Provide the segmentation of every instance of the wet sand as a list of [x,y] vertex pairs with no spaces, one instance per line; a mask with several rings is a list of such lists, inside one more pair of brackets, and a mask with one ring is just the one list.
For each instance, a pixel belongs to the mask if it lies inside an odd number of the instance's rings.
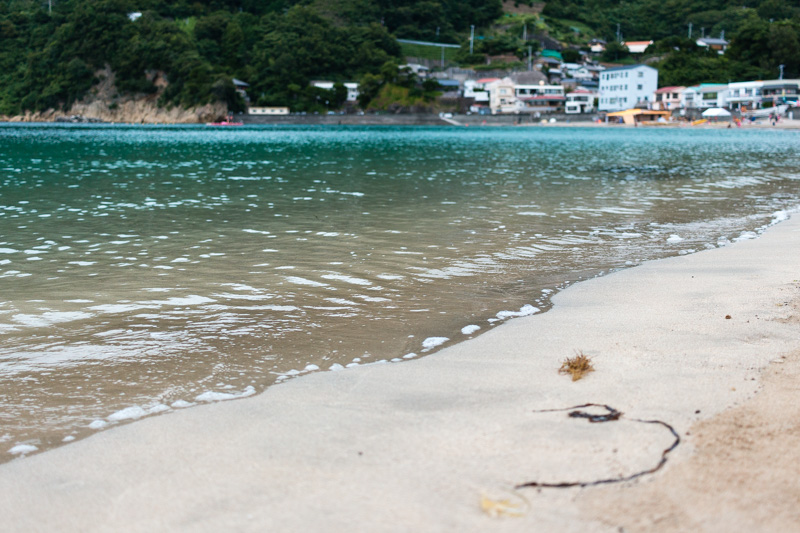
[[[224,528],[248,531],[580,531],[715,531],[790,530],[797,525],[797,413],[791,402],[797,395],[800,298],[800,217],[770,228],[762,237],[714,250],[650,263],[572,286],[555,297],[552,311],[510,321],[478,337],[419,360],[312,374],[277,386],[254,398],[189,409],[119,427],[55,450],[0,465],[0,515],[7,531],[217,531]],[[514,488],[523,483],[583,482],[630,477],[656,467],[674,438],[666,426],[641,421],[660,420],[674,429],[682,440],[659,471],[619,484],[569,488]],[[624,413],[618,420],[593,424],[560,411],[540,412],[589,403],[606,404]],[[578,351],[591,357],[596,371],[576,383],[556,371],[563,360]]]

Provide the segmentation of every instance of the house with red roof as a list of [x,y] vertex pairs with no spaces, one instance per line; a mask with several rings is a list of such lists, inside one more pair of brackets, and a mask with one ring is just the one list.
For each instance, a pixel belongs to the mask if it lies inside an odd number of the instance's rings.
[[652,45],[654,41],[650,40],[648,41],[627,41],[623,43],[629,50],[631,54],[640,54],[644,53],[648,46]]
[[682,95],[686,87],[682,86],[661,87],[654,92],[652,100],[652,109],[657,110],[671,110],[681,108],[682,102]]

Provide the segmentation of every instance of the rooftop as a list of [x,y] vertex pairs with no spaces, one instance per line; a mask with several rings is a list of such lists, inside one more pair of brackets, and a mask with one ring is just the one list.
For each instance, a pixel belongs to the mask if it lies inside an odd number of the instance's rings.
[[729,44],[727,40],[721,38],[717,38],[705,37],[706,38],[701,38],[697,40],[697,44],[714,45],[727,45]]
[[654,91],[657,93],[662,93],[673,92],[683,90],[687,87],[681,86],[669,86],[667,87],[663,87]]
[[603,72],[609,73],[612,72],[628,70],[631,70],[639,68],[646,68],[657,71],[658,70],[647,65],[641,64],[635,64],[637,65],[632,65],[616,67],[607,69]]

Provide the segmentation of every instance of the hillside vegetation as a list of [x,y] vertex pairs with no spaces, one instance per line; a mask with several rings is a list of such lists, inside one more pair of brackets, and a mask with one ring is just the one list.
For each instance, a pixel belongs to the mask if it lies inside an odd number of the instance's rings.
[[[233,77],[248,82],[253,105],[288,105],[297,112],[339,108],[344,92],[313,89],[310,80],[363,81],[367,90],[361,103],[368,106],[370,97],[412,93],[427,101],[436,87],[415,87],[412,79],[398,84],[397,66],[406,59],[396,37],[462,44],[461,50],[446,57],[465,65],[485,65],[492,56],[523,60],[530,49],[535,52],[538,40],[522,40],[522,36],[549,36],[563,42],[570,58],[594,36],[613,41],[618,31],[626,39],[656,39],[650,52],[662,72],[662,82],[681,84],[732,79],[777,77],[778,65],[784,65],[786,77],[800,76],[800,2],[785,0],[630,0],[569,0],[535,4],[521,0],[505,13],[499,0],[145,0],[0,0],[0,115],[15,115],[27,110],[67,109],[99,83],[103,72],[113,71],[117,96],[133,94],[157,96],[160,105],[188,107],[223,101],[233,111],[242,110],[244,103],[233,87]],[[724,57],[697,48],[693,41],[702,33],[717,36],[723,31],[733,45]],[[477,28],[473,54],[469,54],[470,26]],[[383,88],[392,84],[409,89],[405,92]],[[689,22],[694,26],[693,40],[687,39]]]

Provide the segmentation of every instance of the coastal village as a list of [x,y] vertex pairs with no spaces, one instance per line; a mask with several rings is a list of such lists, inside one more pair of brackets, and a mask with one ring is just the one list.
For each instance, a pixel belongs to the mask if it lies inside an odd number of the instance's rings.
[[[441,114],[448,118],[452,113],[471,115],[513,115],[544,122],[554,122],[559,118],[569,121],[589,120],[632,125],[644,123],[715,122],[765,119],[775,122],[783,118],[800,119],[800,79],[783,79],[782,70],[776,79],[734,81],[723,83],[712,81],[691,86],[659,86],[659,70],[645,63],[622,65],[598,62],[597,56],[605,50],[605,41],[592,39],[591,52],[582,54],[580,62],[566,62],[558,49],[543,49],[535,59],[529,58],[527,70],[484,76],[478,71],[454,67],[442,69],[411,62],[401,66],[401,71],[421,82],[435,80],[442,93],[437,102],[453,111]],[[355,82],[342,83],[347,95],[342,111],[327,114],[364,113],[358,111],[359,84]],[[275,116],[292,114],[288,106],[248,106],[247,114],[251,116]],[[697,46],[724,54],[729,42],[721,38],[697,38]],[[650,41],[629,41],[621,43],[633,57],[641,55],[654,43]],[[335,85],[333,81],[315,80],[310,83],[318,89],[334,91]],[[234,80],[241,95],[247,99],[247,82]],[[438,44],[417,42],[421,45],[436,46]]]

